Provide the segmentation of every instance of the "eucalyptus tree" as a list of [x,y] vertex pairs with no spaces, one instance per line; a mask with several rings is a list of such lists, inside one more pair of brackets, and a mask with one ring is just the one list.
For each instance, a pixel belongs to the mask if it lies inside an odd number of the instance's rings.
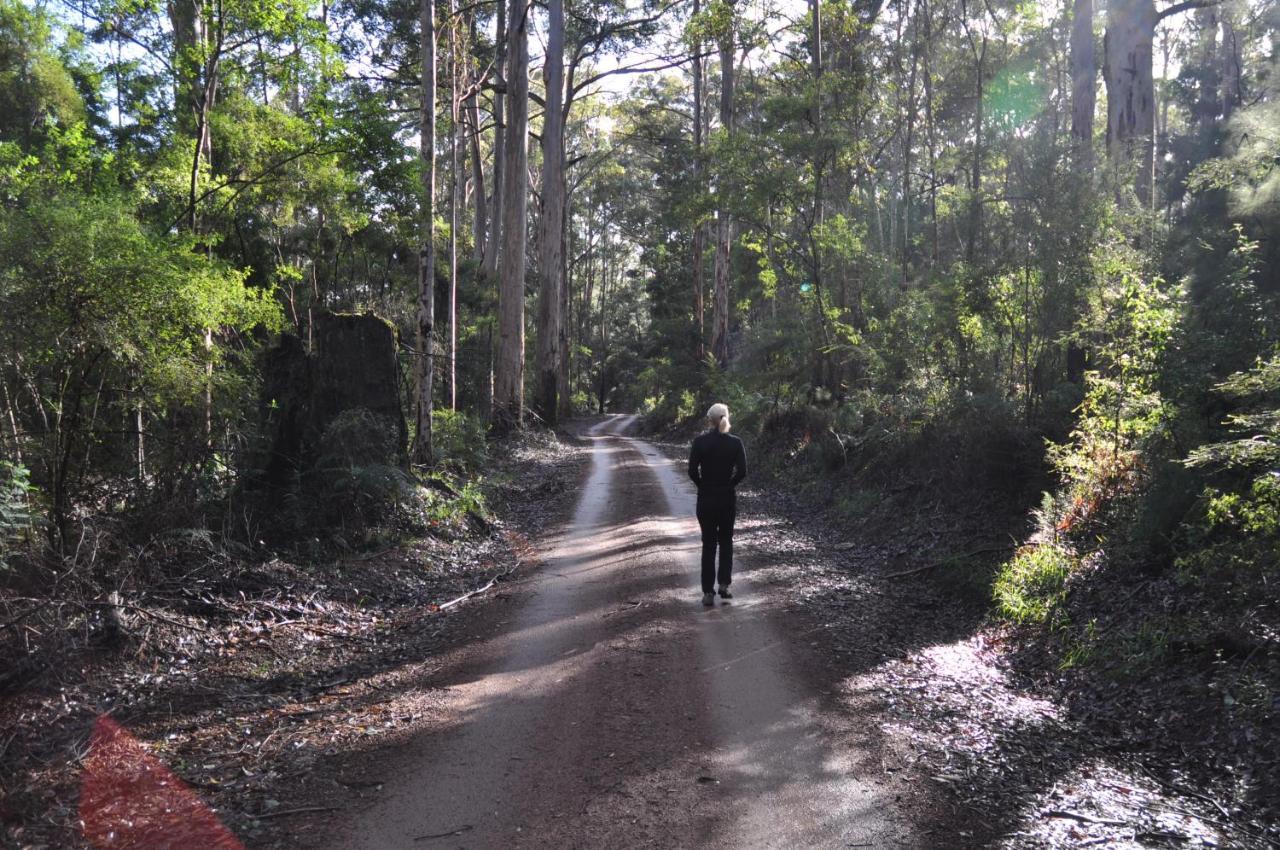
[[[713,271],[714,291],[713,296],[712,353],[721,367],[727,367],[729,360],[729,320],[730,304],[731,244],[733,237],[733,222],[728,204],[723,196],[724,188],[722,183],[717,189],[716,245]],[[737,24],[735,0],[717,0],[714,13],[720,69],[719,115],[721,132],[727,144],[731,144],[734,136],[734,92]]]
[[419,131],[419,163],[421,170],[421,190],[420,237],[416,319],[415,326],[415,435],[412,455],[416,463],[426,465],[431,462],[433,453],[432,439],[435,363],[435,221],[437,72],[435,0],[420,0],[419,10],[421,79],[421,97]]
[[1107,16],[1103,72],[1107,90],[1107,149],[1114,167],[1122,171],[1134,168],[1133,189],[1142,207],[1149,209],[1154,199],[1155,92],[1153,47],[1156,29],[1161,22],[1184,11],[1218,4],[1219,0],[1181,0],[1158,11],[1153,0],[1110,0]]
[[565,13],[564,0],[548,0],[547,39],[543,80],[545,95],[544,116],[542,126],[542,150],[543,164],[539,229],[539,294],[536,375],[536,409],[543,421],[554,425],[561,410],[560,400],[562,361],[565,356],[563,332],[564,314],[563,296],[565,287],[564,236],[566,196],[564,142],[564,81]]
[[492,418],[499,431],[517,428],[523,425],[525,341],[524,306],[528,180],[527,147],[529,100],[528,63],[528,34],[530,5],[524,0],[510,0],[508,11],[506,70],[506,87],[509,110],[503,158],[502,208],[497,212],[502,218],[498,312],[498,336],[495,360],[495,385]]

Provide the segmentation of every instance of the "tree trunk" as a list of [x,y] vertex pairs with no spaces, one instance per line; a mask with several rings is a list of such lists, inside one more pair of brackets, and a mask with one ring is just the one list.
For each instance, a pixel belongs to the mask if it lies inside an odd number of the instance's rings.
[[[466,103],[465,111],[467,120],[469,141],[469,153],[472,175],[472,194],[474,206],[473,231],[473,260],[482,264],[488,252],[486,242],[488,235],[488,211],[483,158],[480,145],[481,124],[478,99],[478,86],[469,86],[470,91]],[[471,41],[475,43],[476,35],[475,17],[470,20]],[[468,82],[470,84],[474,69],[468,58]]]
[[[916,111],[916,80],[919,62],[918,55],[914,44],[911,45],[911,66],[907,88],[906,124],[903,151],[903,221],[901,275],[901,287],[905,289],[909,286],[910,276],[912,186],[911,181],[912,157]],[[979,70],[979,87],[981,87],[981,74]],[[979,113],[981,110],[981,97],[979,96]]]
[[933,29],[932,8],[926,1],[922,6],[925,30],[922,73],[924,93],[924,107],[929,183],[930,235],[930,268],[936,267],[939,262],[939,238],[937,208],[937,131],[934,113],[933,80]]
[[[485,249],[482,271],[491,276],[496,275],[502,240],[502,228],[504,217],[504,205],[503,201],[506,182],[504,173],[506,153],[506,134],[505,107],[508,97],[504,90],[495,91],[493,111],[495,124],[493,158],[493,190],[491,228]],[[498,0],[496,15],[495,56],[495,73],[500,86],[507,86],[507,0]]]
[[561,298],[559,335],[560,339],[559,346],[560,356],[557,373],[558,418],[563,419],[571,417],[573,413],[570,378],[572,283],[568,273],[569,241],[569,202],[566,194],[563,210],[561,230],[562,237],[561,264],[561,275],[562,285],[560,291]]
[[[1194,22],[1199,42],[1196,60],[1203,74],[1220,66],[1218,51],[1219,11],[1218,6],[1208,6],[1197,10],[1194,16]],[[1206,136],[1210,133],[1219,113],[1221,105],[1218,89],[1202,77],[1198,94],[1193,107],[1198,130]]]
[[563,267],[563,234],[565,197],[563,97],[564,53],[564,0],[548,0],[548,26],[544,76],[546,101],[542,131],[543,169],[539,245],[541,254],[537,357],[537,412],[546,424],[555,424],[559,411],[558,393],[561,350]]
[[1241,102],[1241,52],[1237,24],[1238,10],[1229,3],[1223,9],[1221,15],[1222,34],[1220,83],[1222,120],[1225,121],[1231,117],[1235,109]]
[[1093,125],[1096,104],[1096,68],[1093,23],[1093,0],[1074,0],[1072,28],[1070,40],[1070,62],[1072,82],[1071,133],[1080,166],[1087,171],[1092,171],[1093,155],[1092,147]]
[[[1094,118],[1096,107],[1096,67],[1093,25],[1093,0],[1074,0],[1072,28],[1070,44],[1070,67],[1072,83],[1071,132],[1077,167],[1086,177],[1092,175],[1094,160],[1092,140]],[[1085,350],[1073,339],[1067,342],[1065,357],[1067,381],[1077,385],[1083,382],[1087,360]]]
[[505,142],[503,173],[502,236],[498,298],[498,336],[495,369],[495,396],[493,408],[493,423],[500,432],[523,427],[524,309],[527,192],[528,58],[528,8],[523,0],[510,0],[508,33],[507,76],[509,119]]
[[416,381],[415,436],[412,455],[413,463],[425,465],[432,462],[432,422],[434,363],[434,327],[435,315],[434,292],[435,249],[434,245],[435,191],[436,168],[434,150],[436,131],[435,107],[436,87],[436,66],[434,0],[420,0],[420,47],[422,68],[419,153],[422,172],[422,205],[420,219],[420,236],[417,325],[415,339],[415,373]]
[[966,258],[971,267],[976,258],[982,230],[983,207],[981,194],[982,190],[983,140],[984,124],[985,62],[988,46],[988,38],[984,32],[981,42],[981,49],[974,48],[976,69],[976,96],[974,126],[974,146],[972,171],[969,232],[966,253]]
[[[713,322],[712,351],[717,363],[722,369],[727,368],[729,359],[729,320],[731,243],[733,236],[733,223],[725,200],[727,192],[722,180],[717,187],[718,212],[717,221],[717,237],[714,270]],[[722,128],[731,140],[734,133],[733,111],[734,93],[734,28],[731,22],[728,32],[720,36],[719,51],[721,71],[720,118]]]
[[462,194],[462,182],[460,153],[461,109],[459,84],[460,56],[458,41],[457,0],[450,0],[450,35],[451,89],[450,112],[452,129],[450,141],[450,173],[451,183],[449,263],[449,322],[450,328],[449,351],[449,386],[450,410],[457,410],[456,374],[457,350],[458,232]]
[[[200,116],[205,98],[202,74],[206,44],[205,35],[204,6],[202,0],[170,0],[168,11],[173,34],[173,66],[175,74],[174,104],[175,120],[180,135],[194,138],[200,127]],[[197,141],[197,155],[207,159],[209,143],[208,133],[203,131]]]
[[[700,38],[692,47],[694,164],[695,191],[701,193],[706,191],[704,156],[703,94],[704,72],[702,56],[703,42]],[[705,265],[704,261],[706,232],[705,225],[700,213],[694,227],[691,251],[694,294],[694,318],[697,329],[696,358],[700,364],[705,358],[705,307],[704,303],[705,283]],[[693,14],[696,19],[700,11],[700,0],[693,0]]]
[[1154,114],[1153,39],[1158,17],[1152,0],[1111,0],[1108,10],[1107,27],[1104,42],[1104,78],[1106,83],[1108,120],[1106,141],[1109,158],[1118,169],[1136,168],[1134,191],[1143,208],[1151,208],[1153,197],[1154,158]]

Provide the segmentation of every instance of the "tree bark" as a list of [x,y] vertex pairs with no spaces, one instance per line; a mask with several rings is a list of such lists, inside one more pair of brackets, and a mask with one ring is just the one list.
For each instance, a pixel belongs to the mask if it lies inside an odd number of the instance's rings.
[[557,372],[558,419],[566,419],[572,416],[573,410],[570,379],[572,283],[568,269],[569,245],[569,200],[566,193],[561,226],[562,241],[561,260],[561,279],[563,283],[560,290],[561,304],[560,313],[559,344],[560,356]]
[[1224,122],[1231,117],[1235,109],[1241,102],[1241,54],[1237,24],[1238,10],[1228,2],[1221,12],[1222,37],[1220,82],[1221,100],[1221,115]]
[[1104,42],[1104,78],[1106,83],[1108,120],[1106,138],[1108,155],[1114,166],[1120,169],[1136,168],[1133,187],[1140,204],[1149,210],[1153,199],[1154,161],[1154,114],[1153,45],[1155,27],[1159,19],[1152,0],[1111,0],[1108,8],[1107,27]]
[[984,125],[985,63],[988,47],[988,36],[984,33],[981,37],[981,48],[973,47],[975,59],[976,85],[976,98],[974,124],[974,143],[971,188],[972,197],[969,208],[969,231],[966,252],[966,258],[971,266],[976,259],[982,232],[983,207],[982,200],[982,169],[984,156],[983,141]]
[[[901,273],[901,288],[906,289],[909,285],[910,277],[912,185],[911,177],[916,111],[916,80],[918,71],[919,57],[914,44],[914,39],[910,39],[911,47],[911,66],[907,87],[906,123],[903,150],[903,219]],[[981,98],[979,94],[978,111],[981,112]],[[979,89],[981,89],[981,72],[979,68]],[[978,145],[981,139],[979,126],[978,135]]]
[[496,13],[495,56],[495,73],[500,87],[493,95],[493,111],[495,126],[493,156],[493,197],[491,207],[493,211],[490,223],[490,230],[481,270],[490,276],[496,275],[502,240],[503,211],[504,207],[503,199],[506,183],[504,172],[506,153],[506,136],[505,105],[508,99],[506,92],[507,44],[508,33],[507,20],[507,0],[499,0]]
[[1092,144],[1094,115],[1096,107],[1096,67],[1093,25],[1093,0],[1074,0],[1072,28],[1070,40],[1070,63],[1072,82],[1071,133],[1080,166],[1087,171],[1092,171],[1093,157]]
[[[480,144],[481,138],[481,125],[477,86],[469,86],[470,90],[466,102],[465,110],[469,144],[468,144],[472,175],[472,194],[474,207],[473,228],[473,259],[482,265],[489,249],[486,243],[489,228],[484,163]],[[475,17],[470,19],[470,31],[473,44],[476,34]],[[473,76],[474,69],[469,58],[467,64],[467,75],[469,84]]]
[[[695,191],[701,193],[706,191],[704,156],[703,92],[704,74],[702,55],[703,42],[700,38],[692,47],[694,164]],[[694,226],[691,254],[694,294],[694,318],[697,329],[696,357],[700,364],[705,358],[705,320],[704,316],[705,270],[704,258],[706,233],[705,224],[700,214]],[[700,12],[700,0],[693,0],[693,17],[697,17]]]
[[199,133],[196,156],[208,159],[210,143],[208,131],[202,128],[200,119],[205,99],[205,85],[202,74],[206,44],[205,34],[204,5],[202,0],[171,0],[167,7],[173,34],[174,101],[175,119],[179,134],[193,138]]
[[498,298],[498,336],[495,369],[495,395],[493,409],[493,424],[500,432],[522,427],[523,421],[525,251],[528,176],[527,163],[528,89],[528,8],[523,0],[510,0],[508,33],[507,78],[509,109],[509,125],[506,133],[503,170],[502,241]]
[[[712,352],[721,369],[727,368],[729,359],[729,316],[731,244],[733,236],[733,223],[726,202],[727,191],[722,179],[717,187],[717,234],[714,277]],[[734,136],[734,56],[735,52],[734,25],[730,23],[728,31],[720,36],[719,53],[721,71],[720,114],[721,127],[729,140]]]
[[460,52],[458,42],[457,0],[450,0],[450,50],[451,84],[450,111],[451,123],[450,158],[451,198],[450,206],[449,287],[449,385],[450,410],[457,410],[456,370],[457,358],[457,300],[458,278],[458,231],[462,198],[462,182],[460,152],[461,113],[460,92]]
[[419,154],[422,173],[422,205],[420,219],[420,235],[417,324],[415,338],[415,374],[416,380],[415,435],[412,456],[413,463],[425,465],[433,461],[432,422],[434,363],[434,327],[435,315],[434,292],[435,249],[434,245],[435,191],[436,166],[434,152],[436,132],[435,104],[436,90],[436,56],[434,8],[434,0],[420,0],[420,49],[422,65]]
[[544,69],[545,105],[542,133],[543,168],[539,245],[541,254],[537,357],[537,412],[546,424],[555,424],[559,411],[559,380],[563,315],[561,309],[564,280],[563,233],[565,198],[563,96],[565,18],[563,0],[548,0],[548,29]]

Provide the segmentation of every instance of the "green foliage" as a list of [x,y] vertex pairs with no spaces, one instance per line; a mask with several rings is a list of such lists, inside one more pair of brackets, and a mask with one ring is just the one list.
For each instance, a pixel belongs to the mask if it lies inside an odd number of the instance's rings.
[[1051,622],[1060,624],[1064,616],[1061,606],[1066,596],[1068,579],[1078,567],[1078,561],[1069,548],[1055,543],[1047,543],[1024,548],[1000,570],[993,588],[994,596],[1001,616],[1013,623],[1028,625],[1043,625]]
[[459,484],[457,480],[445,475],[434,474],[430,477],[433,483],[418,488],[415,501],[404,508],[402,521],[409,529],[418,533],[429,532],[436,534],[460,534],[465,527],[468,520],[473,517],[487,523],[491,518],[483,490],[484,482],[480,477],[469,478]]
[[1092,315],[1085,320],[1097,368],[1087,372],[1084,397],[1070,441],[1050,446],[1049,454],[1064,483],[1068,505],[1057,526],[1065,532],[1094,519],[1120,497],[1132,496],[1149,481],[1147,455],[1157,448],[1175,412],[1159,391],[1167,349],[1175,332],[1182,307],[1181,293],[1142,267],[1142,256],[1132,249],[1118,230],[1112,230],[1095,252],[1094,263],[1097,285],[1091,299]]
[[11,554],[22,549],[28,542],[36,523],[32,502],[36,491],[30,480],[29,472],[24,466],[6,461],[0,461],[0,569],[4,569]]
[[61,52],[54,42],[52,21],[44,9],[16,0],[0,0],[0,140],[31,145],[43,139],[49,127],[69,128],[84,121],[87,116],[84,98],[78,86],[72,44],[63,44]]
[[[191,236],[158,233],[144,223],[141,198],[97,176],[111,161],[95,161],[87,137],[76,130],[53,132],[36,160],[1,155],[0,190],[9,196],[0,209],[0,314],[23,319],[0,324],[0,374],[7,386],[22,387],[26,405],[16,412],[29,443],[22,448],[31,457],[33,479],[48,495],[52,518],[61,533],[78,490],[98,476],[131,468],[138,410],[162,432],[165,425],[208,421],[211,428],[240,419],[246,400],[240,358],[248,331],[278,328],[281,313],[270,291],[246,286],[245,273],[196,251]],[[172,463],[152,468],[191,477],[204,457],[199,437],[189,433],[186,444],[170,442]]]
[[322,523],[335,522],[342,526],[363,527],[383,520],[414,493],[414,481],[397,463],[403,449],[399,445],[399,431],[394,421],[363,408],[342,411],[324,430],[312,476],[316,479],[307,488],[317,502]]
[[487,463],[489,457],[485,423],[479,417],[464,411],[439,409],[433,412],[433,436],[437,467],[458,474],[473,474],[481,472]]
[[1178,566],[1191,580],[1211,580],[1212,575],[1235,574],[1244,581],[1266,585],[1280,568],[1280,357],[1274,357],[1245,371],[1234,374],[1216,386],[1217,393],[1242,408],[1228,416],[1224,424],[1230,439],[1206,443],[1191,452],[1185,462],[1187,466],[1211,474],[1210,483],[1204,487],[1185,536],[1186,540],[1178,559]]

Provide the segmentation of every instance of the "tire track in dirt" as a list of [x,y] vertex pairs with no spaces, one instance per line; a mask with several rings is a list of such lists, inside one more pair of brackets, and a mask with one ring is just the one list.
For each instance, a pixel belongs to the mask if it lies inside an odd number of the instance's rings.
[[692,489],[675,465],[647,443],[619,436],[635,417],[613,417],[590,428],[592,463],[571,523],[546,546],[544,565],[520,586],[527,594],[509,623],[432,684],[447,689],[442,724],[405,744],[385,765],[385,792],[372,808],[343,817],[329,846],[337,848],[462,847],[735,847],[897,846],[885,791],[858,780],[854,755],[830,745],[817,699],[790,670],[788,642],[801,639],[771,625],[769,601],[751,593],[749,559],[734,580],[739,599],[704,610],[697,585],[698,534],[692,515]]

